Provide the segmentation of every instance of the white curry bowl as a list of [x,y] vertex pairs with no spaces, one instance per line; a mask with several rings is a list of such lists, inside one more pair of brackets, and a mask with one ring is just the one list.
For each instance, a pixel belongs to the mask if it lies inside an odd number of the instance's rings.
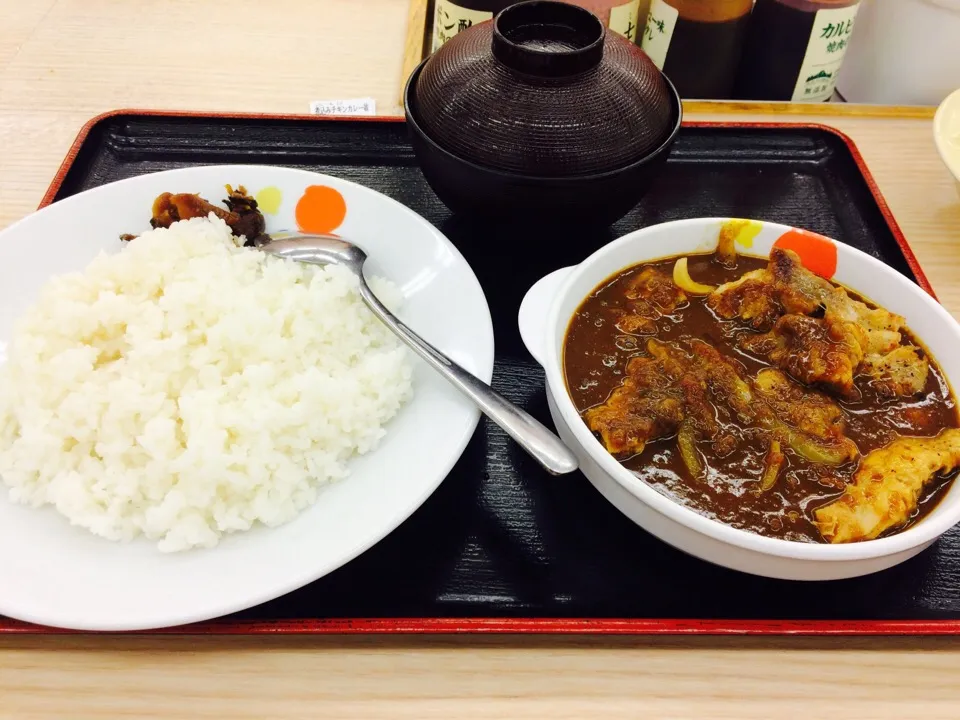
[[[577,308],[599,284],[629,266],[673,256],[714,251],[720,230],[728,219],[681,220],[641,229],[608,244],[574,267],[560,269],[540,280],[524,297],[519,317],[521,335],[529,351],[545,369],[549,408],[558,432],[569,448],[577,454],[582,472],[603,496],[634,522],[663,541],[698,558],[736,570],[767,577],[797,580],[829,580],[860,576],[892,567],[923,551],[960,520],[960,483],[955,483],[934,510],[921,521],[898,534],[864,542],[834,545],[798,542],[761,536],[723,524],[682,506],[642,481],[612,457],[581,419],[567,391],[561,360],[566,330]],[[767,258],[775,243],[798,250],[805,265],[905,318],[908,326],[934,357],[953,388],[960,384],[960,325],[928,293],[887,265],[849,246],[778,224],[752,221],[742,225],[737,244],[740,253]]]

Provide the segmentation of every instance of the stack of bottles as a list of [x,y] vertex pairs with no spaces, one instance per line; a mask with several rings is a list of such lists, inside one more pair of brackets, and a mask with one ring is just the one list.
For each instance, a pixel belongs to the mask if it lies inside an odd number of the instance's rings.
[[[566,0],[591,10],[611,29],[637,42],[674,83],[681,97],[695,99],[737,99],[806,102],[828,101],[834,93],[837,75],[850,42],[861,0]],[[488,19],[517,0],[434,0],[432,47],[434,51],[459,32]]]
[[674,83],[682,97],[704,99],[730,98],[803,102],[827,101],[833,95],[837,75],[851,38],[860,0],[674,0],[652,0],[641,38],[641,46]]
[[[436,51],[441,45],[459,32],[481,22],[492,19],[499,11],[517,2],[517,0],[434,0],[432,51]],[[641,20],[646,17],[649,0],[564,0],[588,9],[594,13],[612,30],[618,32],[631,40],[638,40]]]

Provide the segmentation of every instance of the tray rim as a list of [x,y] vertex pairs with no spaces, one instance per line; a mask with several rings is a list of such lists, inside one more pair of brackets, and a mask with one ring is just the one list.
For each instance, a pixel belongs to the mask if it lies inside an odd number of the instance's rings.
[[554,617],[534,618],[427,618],[293,619],[242,621],[225,619],[144,631],[94,632],[42,626],[0,617],[0,637],[16,635],[201,635],[225,636],[354,635],[501,635],[528,636],[551,635],[632,636],[771,636],[775,637],[904,636],[960,636],[960,620],[788,620],[708,619],[558,618]]
[[[733,636],[752,635],[767,636],[960,635],[960,619],[862,620],[788,620],[633,618],[459,618],[455,617],[411,618],[365,618],[257,620],[222,619],[143,632],[96,633],[41,626],[0,616],[0,635],[144,634],[149,635],[300,635],[406,634],[587,635]],[[319,116],[295,114],[189,111],[124,108],[98,114],[83,125],[57,171],[37,209],[51,204],[89,135],[98,124],[117,116],[186,117],[218,119],[335,122],[405,122],[402,116]],[[935,293],[853,139],[843,132],[826,124],[805,122],[711,121],[684,121],[684,127],[705,128],[775,129],[813,129],[833,134],[846,145],[919,285],[936,299]]]

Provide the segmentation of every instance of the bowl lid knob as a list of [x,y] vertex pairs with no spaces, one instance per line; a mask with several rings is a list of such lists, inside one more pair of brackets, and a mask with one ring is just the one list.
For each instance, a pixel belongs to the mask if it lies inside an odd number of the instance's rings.
[[494,57],[510,69],[529,75],[556,78],[578,75],[599,65],[603,57],[605,29],[598,17],[584,8],[566,3],[544,0],[530,0],[506,8],[495,17],[492,35],[492,50]]

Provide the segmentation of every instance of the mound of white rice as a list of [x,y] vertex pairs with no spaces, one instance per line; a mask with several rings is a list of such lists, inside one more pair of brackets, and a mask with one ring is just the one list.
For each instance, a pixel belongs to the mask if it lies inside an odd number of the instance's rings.
[[[362,305],[352,273],[338,267],[320,268],[277,259],[256,250],[237,247],[226,224],[212,216],[145,233],[118,254],[98,257],[84,272],[52,279],[18,326],[9,349],[9,361],[0,371],[0,473],[13,501],[36,506],[51,504],[72,522],[110,540],[128,540],[141,534],[158,541],[163,552],[216,544],[223,533],[247,530],[257,521],[273,527],[289,520],[316,500],[320,486],[347,476],[350,456],[371,451],[385,434],[384,425],[412,394],[410,364],[398,340]],[[386,304],[397,306],[397,289],[380,280],[374,290]]]

